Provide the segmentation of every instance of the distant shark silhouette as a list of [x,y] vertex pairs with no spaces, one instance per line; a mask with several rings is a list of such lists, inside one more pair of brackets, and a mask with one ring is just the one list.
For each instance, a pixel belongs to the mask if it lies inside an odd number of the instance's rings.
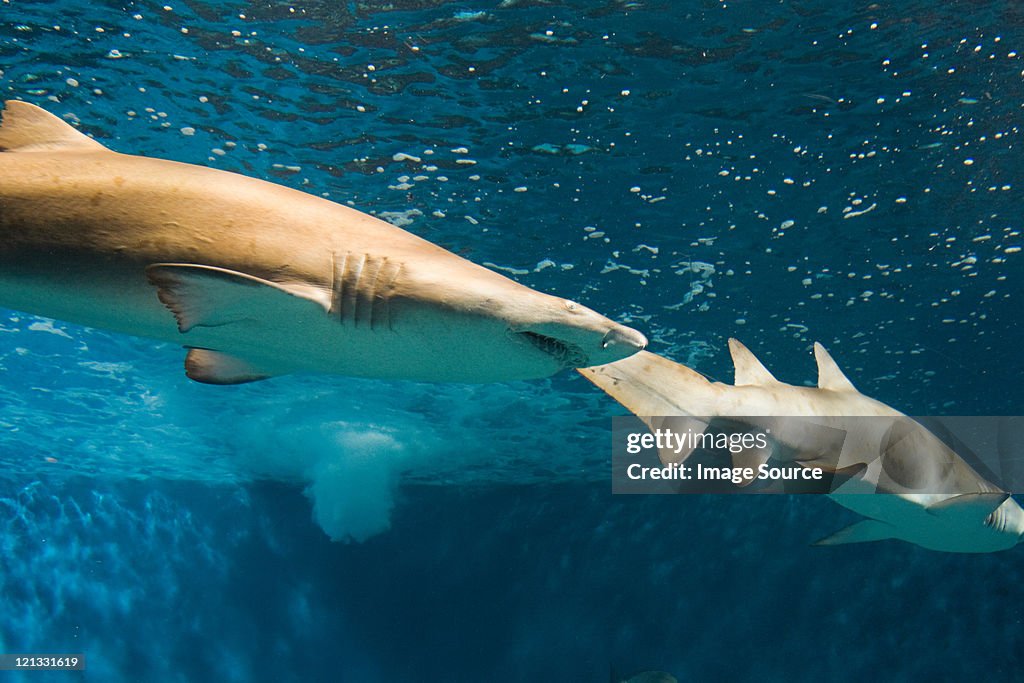
[[95,327],[177,343],[187,347],[186,372],[195,381],[232,385],[301,370],[371,377],[478,382],[545,377],[565,368],[612,362],[645,347],[645,336],[571,301],[539,293],[365,213],[299,191],[233,173],[187,164],[115,153],[33,104],[8,100],[0,128],[0,306]]
[[661,671],[646,671],[635,674],[627,678],[623,678],[617,675],[612,668],[609,679],[610,683],[678,683],[676,678],[671,674]]
[[[737,454],[734,464],[755,466],[772,458],[840,474],[841,485],[829,495],[838,503],[868,517],[817,542],[820,546],[898,538],[933,550],[970,553],[998,551],[1015,546],[1024,535],[1024,511],[1007,493],[983,478],[932,433],[895,409],[858,392],[820,343],[813,346],[819,374],[818,387],[795,386],[779,382],[740,341],[728,340],[735,369],[735,385],[712,382],[690,368],[645,351],[613,364],[578,370],[654,429],[662,425],[661,416],[684,416],[688,428],[701,432],[712,418],[727,418],[730,424],[744,424],[751,430],[769,431],[774,447],[768,452],[751,450]],[[662,460],[684,460],[690,453],[662,454]],[[836,449],[835,433],[843,435]]]

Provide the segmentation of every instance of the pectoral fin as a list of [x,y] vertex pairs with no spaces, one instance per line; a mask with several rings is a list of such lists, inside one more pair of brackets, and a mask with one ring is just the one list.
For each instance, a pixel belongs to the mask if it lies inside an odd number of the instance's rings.
[[697,437],[703,434],[708,426],[706,422],[698,419],[682,416],[669,416],[667,417],[651,417],[647,419],[652,430],[659,429],[670,429],[676,434],[684,436],[686,440],[681,448],[677,451],[677,445],[672,445],[659,451],[659,457],[664,465],[684,463],[694,450],[693,445]]
[[330,307],[330,294],[314,286],[301,284],[284,284],[221,268],[192,264],[154,264],[145,269],[150,282],[157,287],[160,300],[175,315],[180,333],[186,333],[196,327],[217,327],[243,322],[271,325],[291,324],[305,317],[325,314]]
[[[866,493],[874,493],[877,488],[875,484],[864,480],[864,476],[867,471],[868,467],[865,463],[856,463],[852,465],[834,470],[830,487],[833,493],[839,494],[862,495]],[[800,463],[812,468],[813,464]]]
[[954,516],[971,521],[975,521],[980,524],[1001,505],[1011,494],[1003,492],[992,492],[988,493],[974,493],[958,495],[927,506],[928,513],[938,516]]
[[[324,316],[330,305],[330,294],[314,286],[298,283],[278,283],[231,270],[195,264],[154,264],[145,269],[149,280],[156,286],[159,299],[175,315],[179,331],[184,334],[198,327],[210,328],[237,327],[236,338],[250,338],[272,330],[289,332],[302,327],[306,321]],[[198,382],[221,385],[245,383],[264,379],[274,374],[255,366],[249,361],[223,352],[202,348],[191,348],[185,360],[186,376]]]
[[870,542],[895,538],[892,525],[872,519],[866,519],[850,525],[812,544],[816,546],[827,546],[866,542]]
[[773,449],[769,446],[765,448],[760,448],[753,446],[731,454],[733,468],[742,468],[742,470],[751,472],[752,476],[743,479],[738,485],[744,487],[752,483],[755,479],[760,466],[767,463],[771,457]]
[[[722,434],[729,436],[728,456],[731,460],[731,466],[745,471],[749,471],[753,474],[748,478],[744,478],[737,484],[741,487],[745,487],[755,481],[759,467],[769,462],[775,450],[775,444],[764,437],[764,447],[759,447],[757,436],[762,431],[755,426],[736,419],[726,418],[717,418],[713,424],[713,428]],[[738,435],[742,437],[742,443],[736,443],[733,438]],[[750,445],[743,448],[744,444]]]

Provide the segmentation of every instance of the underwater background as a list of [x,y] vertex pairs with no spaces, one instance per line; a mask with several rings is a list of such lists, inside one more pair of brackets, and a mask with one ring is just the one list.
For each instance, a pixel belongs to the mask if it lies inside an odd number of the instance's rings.
[[[813,383],[812,342],[822,341],[861,391],[911,414],[1017,415],[1023,402],[1020,307],[1024,289],[1021,209],[1024,6],[1011,2],[747,2],[731,1],[275,2],[0,0],[0,97],[39,103],[117,151],[198,163],[279,182],[366,210],[532,287],[573,299],[648,334],[652,350],[731,381],[726,339],[738,336],[785,382]],[[608,681],[609,674],[661,668],[684,680],[1019,680],[1024,660],[1024,565],[1017,550],[977,557],[941,554],[893,541],[829,548],[808,546],[857,517],[819,496],[611,496],[610,417],[624,411],[573,372],[542,381],[472,386],[295,376],[238,387],[205,387],[186,380],[178,348],[0,309],[0,652],[82,652],[86,672],[0,672],[3,681]]]

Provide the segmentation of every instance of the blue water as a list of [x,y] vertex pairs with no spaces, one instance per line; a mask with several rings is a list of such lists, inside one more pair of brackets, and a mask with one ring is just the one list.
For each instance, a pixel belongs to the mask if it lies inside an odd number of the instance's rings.
[[[570,297],[647,333],[655,350],[724,380],[732,377],[725,340],[740,337],[782,380],[813,382],[812,341],[823,341],[860,389],[911,414],[1021,414],[1020,304],[1024,294],[1021,131],[1024,13],[1015,3],[642,2],[165,2],[1,1],[0,96],[39,103],[115,149],[238,171],[348,202],[540,290]],[[7,681],[606,681],[609,671],[668,670],[682,680],[1020,680],[1024,633],[1019,551],[977,557],[938,554],[895,542],[825,549],[807,546],[855,517],[819,497],[611,497],[609,479],[610,416],[622,410],[573,373],[533,382],[468,387],[297,376],[226,389],[186,381],[178,348],[0,310],[0,652],[82,651],[89,659],[84,674],[0,674]]]

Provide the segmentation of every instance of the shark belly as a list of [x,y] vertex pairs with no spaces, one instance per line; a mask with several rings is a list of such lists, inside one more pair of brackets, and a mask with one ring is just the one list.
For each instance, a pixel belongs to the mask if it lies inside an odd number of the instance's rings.
[[141,272],[134,278],[110,271],[92,273],[79,269],[63,270],[58,262],[45,271],[31,270],[17,264],[0,261],[0,301],[4,307],[35,315],[62,320],[81,325],[165,341],[178,341],[179,334],[174,319],[160,302],[153,287],[146,282]]
[[958,515],[955,509],[936,514],[933,507],[947,501],[952,501],[962,494],[945,494],[842,493],[829,495],[835,502],[884,526],[889,538],[899,539],[935,551],[963,553],[979,553],[996,552],[1014,547],[1019,539],[1019,530],[1005,528],[999,520],[1019,515],[1019,506],[1014,500],[1008,499],[992,513],[992,518],[983,520],[967,515]]
[[[263,303],[262,307],[236,311],[233,318],[209,321],[182,332],[172,312],[158,299],[157,288],[146,279],[142,265],[105,262],[71,265],[55,257],[44,269],[0,260],[0,301],[6,307],[39,316],[58,319],[89,327],[159,340],[189,348],[214,350],[245,360],[262,375],[269,376],[299,372],[329,372],[350,376],[441,381],[485,382],[524,378],[504,348],[489,343],[496,333],[493,321],[406,301],[392,302],[387,320],[372,325],[366,316],[332,316],[272,300]],[[550,368],[540,367],[536,377],[543,377],[557,369],[553,360]],[[451,353],[456,344],[462,352]]]

